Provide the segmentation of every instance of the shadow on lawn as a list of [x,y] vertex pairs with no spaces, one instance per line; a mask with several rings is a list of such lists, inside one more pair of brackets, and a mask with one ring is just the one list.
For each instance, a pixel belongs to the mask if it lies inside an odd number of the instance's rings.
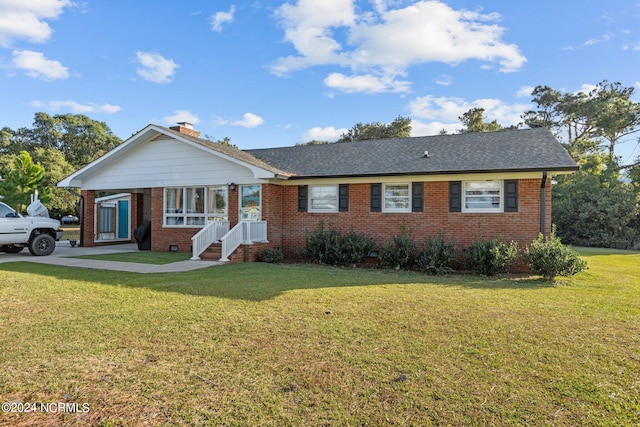
[[244,263],[215,267],[182,273],[144,274],[62,267],[33,263],[18,262],[0,264],[0,270],[59,278],[62,284],[67,281],[80,281],[120,287],[145,288],[154,291],[254,301],[269,300],[288,291],[297,290],[365,286],[398,285],[406,284],[481,289],[489,291],[500,289],[520,289],[524,291],[552,287],[553,283],[537,278],[520,277],[516,278],[487,278],[469,275],[431,276],[410,272],[398,272],[385,270],[342,268],[307,265]]

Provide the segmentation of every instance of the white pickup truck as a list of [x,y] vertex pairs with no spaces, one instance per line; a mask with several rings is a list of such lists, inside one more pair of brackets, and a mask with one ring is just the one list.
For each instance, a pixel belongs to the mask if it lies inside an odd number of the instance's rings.
[[[63,232],[60,228],[60,222],[48,217],[48,212],[37,199],[29,206],[27,211],[30,215],[25,217],[21,215],[5,203],[0,202],[0,252],[13,253],[18,253],[27,246],[32,255],[39,256],[49,255],[54,251],[56,243],[55,242],[61,239]],[[46,212],[46,216],[37,216],[43,212]]]

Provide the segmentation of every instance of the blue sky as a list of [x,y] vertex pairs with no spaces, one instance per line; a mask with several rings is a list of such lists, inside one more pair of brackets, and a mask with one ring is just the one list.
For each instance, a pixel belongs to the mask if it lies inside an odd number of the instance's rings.
[[[399,115],[412,117],[413,135],[431,135],[444,128],[452,132],[461,127],[457,117],[472,107],[485,107],[487,118],[508,125],[518,123],[521,114],[531,107],[530,89],[539,84],[570,92],[586,90],[605,79],[636,87],[636,101],[640,100],[640,0],[621,1],[571,0],[506,1],[486,0],[427,1],[381,0],[206,1],[118,0],[87,1],[55,0],[0,0],[0,127],[31,127],[35,112],[84,114],[105,123],[123,140],[150,123],[169,126],[179,121],[189,121],[204,135],[217,139],[228,137],[241,149],[286,146],[314,139],[333,140],[357,122],[389,122]],[[620,145],[617,153],[626,164],[640,153],[636,135]]]

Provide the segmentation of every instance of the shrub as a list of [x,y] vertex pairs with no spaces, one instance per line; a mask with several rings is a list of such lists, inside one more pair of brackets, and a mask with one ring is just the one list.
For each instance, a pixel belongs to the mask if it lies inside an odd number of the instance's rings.
[[533,241],[529,247],[525,250],[524,258],[534,273],[542,275],[546,280],[552,280],[557,276],[569,276],[580,272],[586,270],[587,266],[586,262],[578,257],[577,252],[562,244],[559,238],[555,235],[555,226],[547,239],[541,232],[537,239]]
[[265,248],[258,252],[257,258],[260,262],[271,263],[280,263],[283,259],[283,255],[281,250],[276,248]]
[[340,240],[341,264],[344,265],[351,265],[360,263],[374,250],[376,245],[374,241],[371,237],[366,236],[362,233],[357,233],[352,230],[352,231],[341,237]]
[[322,263],[332,265],[352,265],[362,262],[367,255],[375,248],[375,243],[372,238],[368,237],[363,234],[352,231],[343,236],[337,230],[325,230],[321,220],[316,231],[307,235],[305,239],[305,248],[302,252],[303,256],[313,262]]
[[334,265],[338,263],[341,257],[340,244],[340,236],[338,232],[334,230],[324,230],[324,225],[321,220],[318,225],[318,229],[314,232],[309,234],[305,237],[305,248],[302,252],[303,256],[313,262],[328,264]]
[[437,275],[450,273],[454,271],[450,266],[451,262],[456,259],[456,246],[454,242],[449,243],[444,238],[442,233],[438,236],[431,236],[425,241],[423,250],[418,254],[416,263],[417,267],[421,272],[435,274]]
[[399,235],[394,236],[385,246],[380,257],[381,263],[383,265],[391,267],[397,270],[402,269],[410,269],[414,267],[417,255],[417,247],[411,236],[411,231],[402,226]]
[[491,276],[507,273],[514,263],[518,260],[519,254],[517,243],[512,241],[508,244],[498,239],[494,239],[484,242],[479,239],[475,239],[473,243],[464,251],[465,265],[476,274]]

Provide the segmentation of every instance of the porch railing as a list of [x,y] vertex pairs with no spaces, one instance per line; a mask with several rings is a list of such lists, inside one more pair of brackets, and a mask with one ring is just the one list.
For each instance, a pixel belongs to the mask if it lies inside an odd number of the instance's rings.
[[210,221],[205,226],[205,227],[192,237],[192,256],[191,260],[200,260],[200,255],[212,244],[221,240],[222,237],[228,233],[230,224],[229,221]]
[[220,239],[222,244],[220,261],[225,262],[229,261],[229,256],[242,244],[247,244],[259,242],[267,242],[267,221],[241,221]]

